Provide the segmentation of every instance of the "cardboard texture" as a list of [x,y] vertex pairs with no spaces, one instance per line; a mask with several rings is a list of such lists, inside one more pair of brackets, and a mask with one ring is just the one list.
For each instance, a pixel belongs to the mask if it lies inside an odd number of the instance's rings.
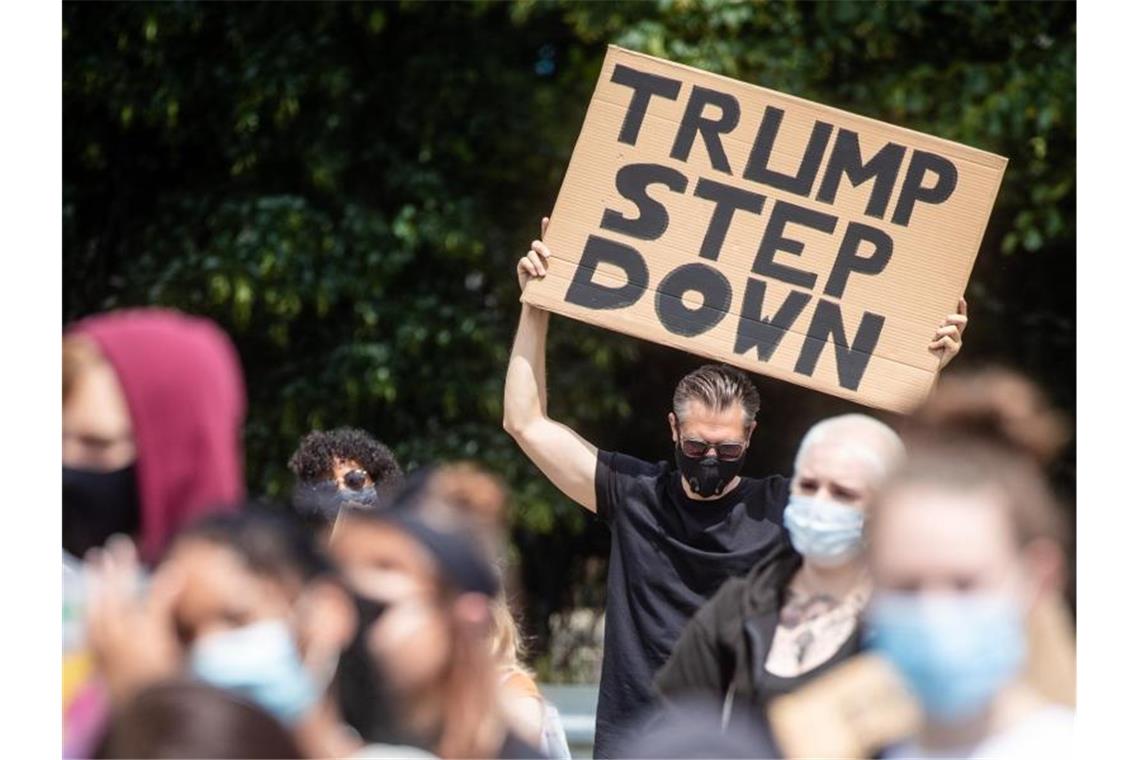
[[552,253],[546,277],[527,284],[521,300],[559,314],[884,409],[905,412],[926,398],[939,364],[927,345],[964,292],[1007,161],[999,156],[742,82],[610,46],[544,238]]
[[792,693],[773,700],[769,708],[769,718],[777,741],[787,758],[872,758],[884,748],[914,734],[921,722],[921,710],[891,666],[879,656],[868,653],[852,658]]

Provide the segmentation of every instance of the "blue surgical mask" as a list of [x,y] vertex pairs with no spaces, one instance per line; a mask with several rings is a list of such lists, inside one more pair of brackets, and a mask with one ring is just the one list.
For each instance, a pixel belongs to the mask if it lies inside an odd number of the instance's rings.
[[243,695],[263,707],[287,725],[294,723],[315,705],[319,697],[316,685],[301,661],[292,633],[284,620],[270,620],[204,636],[193,645],[190,655],[190,667],[195,676],[211,685]]
[[862,550],[864,514],[859,509],[825,500],[792,494],[784,513],[784,525],[788,529],[794,549],[812,561],[826,565],[838,565],[850,560]]
[[1025,660],[1026,648],[1021,611],[1012,598],[991,594],[930,594],[878,593],[867,611],[868,644],[892,663],[921,702],[927,717],[937,723],[952,724],[980,715],[989,705],[1000,689],[1017,677]]

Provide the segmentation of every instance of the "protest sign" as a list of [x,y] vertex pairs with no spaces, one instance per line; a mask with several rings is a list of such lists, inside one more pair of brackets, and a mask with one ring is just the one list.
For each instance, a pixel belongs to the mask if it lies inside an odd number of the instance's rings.
[[552,252],[546,277],[526,284],[523,301],[563,315],[888,410],[906,411],[925,398],[937,374],[938,361],[927,345],[964,292],[1007,161],[1000,156],[728,78],[610,46],[544,238]]
[[768,707],[769,724],[786,758],[871,758],[879,756],[884,748],[914,735],[922,720],[921,706],[908,690],[895,668],[879,655],[868,652],[851,658],[813,679],[795,691],[773,699]]

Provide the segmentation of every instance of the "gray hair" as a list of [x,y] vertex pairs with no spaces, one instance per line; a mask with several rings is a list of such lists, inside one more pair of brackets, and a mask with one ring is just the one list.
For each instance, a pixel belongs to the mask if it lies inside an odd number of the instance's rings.
[[714,411],[725,411],[738,402],[742,407],[745,427],[756,417],[760,404],[759,395],[753,383],[743,371],[726,364],[707,364],[689,373],[677,384],[673,399],[673,411],[679,421],[685,417],[690,401],[697,401]]
[[901,439],[893,429],[881,421],[864,414],[846,414],[822,420],[811,427],[802,440],[795,459],[795,472],[799,471],[803,458],[811,447],[825,441],[837,441],[845,451],[870,463],[882,478],[905,457],[905,448]]

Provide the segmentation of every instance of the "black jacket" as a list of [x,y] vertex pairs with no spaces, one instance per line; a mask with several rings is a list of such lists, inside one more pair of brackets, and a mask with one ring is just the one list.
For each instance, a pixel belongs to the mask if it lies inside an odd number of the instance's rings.
[[758,563],[746,576],[729,579],[687,624],[671,656],[655,677],[656,691],[667,704],[686,697],[706,696],[716,699],[722,706],[722,719],[725,724],[735,719],[754,719],[764,713],[757,685],[766,663],[790,582],[802,562],[802,557],[789,547],[770,560]]

